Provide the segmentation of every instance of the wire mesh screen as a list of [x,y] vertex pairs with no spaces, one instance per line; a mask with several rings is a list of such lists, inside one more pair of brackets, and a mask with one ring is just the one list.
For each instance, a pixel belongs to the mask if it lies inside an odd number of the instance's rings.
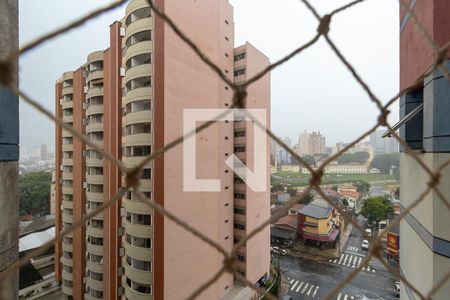
[[[340,281],[328,294],[324,299],[331,299],[367,265],[372,258],[377,258],[390,272],[418,295],[422,299],[431,299],[436,293],[450,278],[450,271],[445,275],[425,294],[420,291],[401,274],[398,269],[392,267],[384,257],[381,237],[397,224],[433,191],[449,211],[450,204],[438,187],[442,171],[450,164],[450,160],[445,162],[434,171],[423,160],[393,129],[387,120],[392,105],[396,104],[399,98],[411,90],[427,76],[439,68],[448,80],[450,75],[445,64],[450,43],[440,47],[434,42],[429,33],[409,6],[401,0],[400,5],[408,13],[416,28],[425,38],[435,55],[433,66],[409,87],[392,96],[385,104],[373,93],[370,87],[360,76],[355,68],[338,48],[328,34],[333,17],[345,10],[351,10],[352,6],[357,5],[365,0],[357,0],[336,9],[321,17],[309,0],[300,0],[317,20],[317,32],[310,40],[243,83],[237,84],[231,81],[214,62],[205,55],[200,47],[195,44],[171,18],[152,1],[148,0],[153,12],[167,24],[196,54],[208,66],[234,91],[233,104],[227,109],[244,108],[248,87],[276,68],[302,53],[305,49],[313,47],[320,39],[324,39],[331,49],[346,68],[353,78],[364,90],[368,98],[379,110],[378,122],[346,146],[323,162],[318,168],[314,169],[300,156],[275,135],[270,129],[264,129],[269,137],[283,148],[305,168],[311,173],[309,183],[304,196],[313,190],[344,216],[342,208],[334,203],[330,197],[321,189],[321,182],[327,165],[380,128],[392,130],[391,135],[404,147],[404,152],[415,160],[429,176],[426,189],[377,236],[373,239],[372,246],[362,263]],[[64,237],[87,222],[92,217],[100,213],[115,203],[132,188],[141,201],[150,207],[157,213],[163,215],[214,248],[223,255],[223,266],[208,280],[203,283],[188,299],[195,299],[224,273],[228,272],[234,274],[235,279],[256,291],[260,295],[264,295],[269,299],[276,299],[263,288],[258,287],[238,272],[236,266],[238,250],[262,230],[281,217],[296,203],[302,199],[291,200],[285,203],[282,210],[273,215],[235,244],[233,249],[230,253],[215,241],[196,229],[186,220],[182,220],[171,212],[145,196],[139,189],[140,173],[145,165],[167,151],[182,143],[184,139],[212,125],[214,121],[204,123],[195,130],[168,143],[162,148],[156,150],[133,169],[127,169],[122,162],[111,154],[105,151],[82,134],[47,110],[36,100],[13,84],[14,69],[10,62],[22,55],[31,51],[47,41],[56,38],[72,29],[80,26],[90,20],[127,2],[122,0],[114,2],[74,21],[33,41],[0,62],[0,83],[6,86],[24,101],[66,130],[116,165],[125,177],[125,184],[115,196],[87,214],[80,220],[73,223],[71,227],[56,234],[54,239],[42,246],[24,255],[0,274],[0,281],[8,281],[15,272],[32,258],[43,253],[56,243],[60,243]],[[368,233],[351,217],[349,221],[369,240]]]

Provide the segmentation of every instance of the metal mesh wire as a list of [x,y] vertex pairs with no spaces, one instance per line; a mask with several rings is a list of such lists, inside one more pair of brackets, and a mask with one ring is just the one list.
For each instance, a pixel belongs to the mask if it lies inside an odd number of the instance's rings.
[[[126,3],[128,1],[120,0],[112,3],[88,14],[65,26],[43,36],[26,45],[0,62],[0,83],[6,86],[24,101],[66,130],[101,154],[116,165],[125,176],[125,186],[119,189],[117,194],[70,227],[56,234],[55,238],[17,260],[0,274],[0,282],[5,281],[33,257],[42,254],[56,243],[60,243],[66,235],[83,225],[92,217],[100,213],[115,203],[131,189],[135,191],[139,199],[150,207],[157,213],[162,214],[215,249],[223,255],[223,266],[214,276],[199,287],[188,299],[194,299],[226,272],[233,273],[236,279],[269,299],[276,299],[263,288],[257,287],[238,272],[235,266],[237,259],[237,252],[250,239],[273,222],[280,218],[296,203],[302,199],[290,200],[284,204],[282,209],[252,231],[238,242],[230,254],[217,243],[189,224],[147,197],[139,189],[139,176],[143,167],[158,156],[182,143],[184,139],[208,127],[216,121],[213,120],[205,123],[193,131],[170,142],[147,157],[133,169],[126,169],[122,162],[109,153],[101,149],[82,134],[47,110],[37,101],[18,88],[13,84],[14,72],[10,62],[27,52],[31,51],[45,42],[82,25],[87,21]],[[351,74],[356,82],[363,88],[370,100],[379,110],[378,122],[345,147],[330,157],[316,169],[311,168],[306,161],[284,143],[269,129],[264,128],[268,136],[302,164],[311,174],[309,185],[302,197],[312,191],[316,192],[340,213],[344,214],[343,210],[323,191],[320,185],[326,166],[382,126],[391,131],[391,126],[387,121],[390,106],[396,103],[398,99],[412,89],[428,75],[438,69],[449,79],[449,73],[445,64],[449,43],[441,47],[437,46],[426,29],[408,5],[401,0],[400,5],[410,16],[415,26],[425,38],[435,55],[435,59],[431,68],[409,87],[396,94],[383,105],[381,100],[375,96],[371,89],[337,47],[328,34],[331,20],[335,15],[365,0],[356,0],[321,17],[309,0],[300,0],[318,21],[317,34],[310,40],[242,84],[238,85],[228,79],[219,66],[213,63],[191,39],[183,33],[182,29],[151,0],[147,0],[155,14],[163,20],[197,55],[207,65],[234,91],[233,104],[227,109],[244,108],[247,88],[272,70],[285,63],[323,38]],[[403,146],[405,153],[413,158],[429,176],[426,189],[397,217],[384,229],[378,237],[373,239],[372,246],[362,263],[343,279],[326,295],[325,299],[331,299],[365,267],[372,258],[377,258],[390,272],[418,295],[422,299],[430,299],[450,278],[450,272],[446,274],[425,294],[420,291],[401,274],[398,269],[392,267],[384,257],[381,237],[397,224],[433,191],[450,211],[450,203],[438,188],[442,171],[450,165],[450,160],[445,162],[434,172],[410,146],[393,131],[392,136]],[[359,224],[350,217],[349,221],[368,239],[368,235]],[[257,126],[263,126],[257,122]]]

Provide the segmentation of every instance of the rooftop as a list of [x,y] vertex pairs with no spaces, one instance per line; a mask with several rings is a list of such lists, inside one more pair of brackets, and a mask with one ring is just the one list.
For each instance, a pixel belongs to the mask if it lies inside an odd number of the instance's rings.
[[332,207],[323,199],[315,199],[314,201],[309,204],[299,211],[299,213],[304,215],[318,219],[324,219],[328,217],[332,209]]

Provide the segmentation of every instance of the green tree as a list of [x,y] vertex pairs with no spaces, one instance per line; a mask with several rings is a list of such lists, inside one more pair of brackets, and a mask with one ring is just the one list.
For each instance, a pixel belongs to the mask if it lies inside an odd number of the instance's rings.
[[358,181],[354,183],[355,187],[356,187],[358,192],[362,195],[367,195],[370,189],[370,184],[364,181]]
[[50,193],[51,177],[51,173],[47,172],[37,172],[35,173],[30,173],[20,176],[19,183],[19,190],[20,212],[21,215],[29,214],[36,215],[41,215],[50,213]]
[[338,186],[335,185],[331,187],[332,190],[337,192],[338,190]]
[[284,187],[281,183],[278,183],[274,184],[271,188],[271,192],[284,191]]
[[342,204],[346,207],[350,206],[349,205],[349,202],[347,198],[345,198],[342,200]]
[[287,189],[287,193],[292,197],[296,196],[297,192],[297,189],[293,188],[294,187],[290,187]]
[[338,163],[341,164],[357,163],[360,164],[366,163],[369,157],[369,153],[364,151],[359,151],[361,152],[349,153],[345,153],[339,157],[337,159]]
[[296,202],[299,203],[307,205],[308,204],[313,201],[314,196],[310,194],[312,193],[309,193],[305,195],[303,194],[295,196]]
[[399,153],[391,153],[387,154],[384,154],[375,156],[371,164],[371,167],[379,169],[381,173],[388,174],[389,174],[391,167],[391,166],[395,166],[394,171],[397,175],[399,169],[399,165],[400,157]]
[[[313,156],[311,155],[304,155],[302,158],[308,165],[314,167],[316,164],[316,162]],[[301,165],[299,166],[304,167],[304,165],[299,161],[293,157],[291,159],[292,164],[297,165]]]
[[386,219],[388,215],[394,212],[393,206],[389,199],[385,197],[373,197],[365,200],[362,205],[361,214],[369,220],[369,222],[375,222],[376,227],[380,221]]

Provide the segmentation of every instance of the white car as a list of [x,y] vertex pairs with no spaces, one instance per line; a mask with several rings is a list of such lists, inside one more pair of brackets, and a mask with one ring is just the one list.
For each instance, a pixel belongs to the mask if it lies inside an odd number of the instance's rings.
[[275,247],[271,247],[271,252],[275,254],[280,254],[284,256],[285,254],[286,256],[286,250],[277,246],[273,246]]
[[369,241],[367,240],[363,240],[361,246],[362,249],[367,250],[369,249]]

